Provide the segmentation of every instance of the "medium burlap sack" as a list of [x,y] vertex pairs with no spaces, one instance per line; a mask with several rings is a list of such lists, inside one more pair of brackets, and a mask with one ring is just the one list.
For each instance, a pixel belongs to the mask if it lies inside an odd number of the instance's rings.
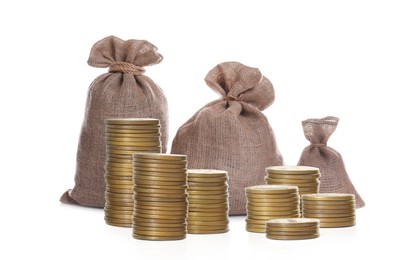
[[74,188],[63,194],[60,200],[62,202],[94,207],[104,207],[105,201],[104,195],[105,191],[104,166],[106,158],[105,131],[105,118],[160,118],[162,149],[165,153],[168,139],[168,108],[167,101],[161,88],[148,77],[144,75],[144,66],[154,65],[162,61],[162,56],[156,52],[157,48],[149,42],[144,40],[131,40],[125,41],[113,36],[109,36],[95,43],[91,50],[88,62],[90,66],[101,68],[109,68],[109,72],[101,75],[94,80],[90,86],[86,105],[85,114],[80,136],[77,155],[77,164]]
[[267,119],[261,112],[273,103],[275,96],[273,87],[270,81],[262,75],[258,69],[245,66],[237,62],[227,62],[218,65],[207,74],[205,81],[209,87],[221,94],[222,98],[212,102],[203,107],[190,119],[180,127],[172,143],[172,153],[187,154],[188,167],[194,169],[215,169],[226,170],[229,175],[229,191],[230,215],[240,215],[246,213],[245,187],[260,184],[264,184],[265,168],[274,165],[282,165],[283,161],[277,146],[274,134]]
[[360,208],[365,206],[365,204],[353,185],[346,171],[342,157],[339,152],[332,148],[327,146],[327,141],[336,128],[339,120],[337,117],[329,117],[331,116],[320,119],[309,119],[302,121],[305,137],[312,143],[304,149],[299,160],[298,165],[318,167],[320,170],[321,175],[320,180],[320,193],[348,193],[356,195],[356,207]]

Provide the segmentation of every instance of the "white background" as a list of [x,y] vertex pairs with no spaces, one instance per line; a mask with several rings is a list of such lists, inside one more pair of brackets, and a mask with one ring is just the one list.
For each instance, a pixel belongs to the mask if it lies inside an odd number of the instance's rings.
[[[409,216],[410,135],[411,39],[411,5],[409,1],[350,1],[257,1],[179,1],[47,1],[3,1],[0,5],[0,122],[0,174],[0,219],[0,259],[148,259],[159,255],[166,259],[213,259],[248,257],[275,259],[349,259],[354,257],[410,259],[406,240],[411,232]],[[190,235],[186,240],[171,242],[152,242],[133,240],[130,229],[110,227],[104,223],[102,210],[60,204],[59,196],[74,185],[75,158],[88,87],[95,77],[108,70],[89,67],[86,63],[92,44],[110,34],[124,39],[147,39],[157,46],[165,61],[148,69],[146,74],[162,87],[168,98],[171,124],[170,143],[178,128],[202,106],[218,97],[203,81],[208,71],[220,62],[234,60],[259,69],[275,85],[276,102],[264,111],[275,132],[279,148],[287,164],[295,165],[303,149],[308,143],[303,134],[300,120],[331,115],[340,117],[340,124],[328,143],[342,154],[350,177],[366,203],[366,207],[357,211],[358,226],[342,229],[321,229],[321,238],[301,241],[270,241],[262,235],[246,232],[243,217],[231,218],[231,232],[223,235],[203,236]]]

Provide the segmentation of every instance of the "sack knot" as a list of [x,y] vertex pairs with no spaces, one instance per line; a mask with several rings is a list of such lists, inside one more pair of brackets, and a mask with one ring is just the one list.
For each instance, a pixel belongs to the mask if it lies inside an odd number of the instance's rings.
[[143,75],[145,71],[146,70],[142,67],[126,62],[114,62],[110,65],[109,70],[109,72],[113,72],[114,73],[118,72],[128,74],[137,75],[135,76]]

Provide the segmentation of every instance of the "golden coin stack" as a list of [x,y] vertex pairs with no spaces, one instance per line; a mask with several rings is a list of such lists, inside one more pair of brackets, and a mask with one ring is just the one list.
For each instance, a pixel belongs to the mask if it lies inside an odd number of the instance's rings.
[[283,240],[290,240],[307,239],[316,238],[320,236],[319,229],[320,225],[320,221],[318,219],[302,218],[287,218],[285,219],[271,219],[266,222],[266,237],[270,239]]
[[228,232],[229,228],[229,218],[228,213],[229,207],[228,196],[228,175],[227,171],[203,169],[188,169],[188,198],[189,202],[188,221],[188,233],[193,234],[215,234]]
[[319,179],[320,175],[319,168],[306,166],[273,166],[265,168],[267,175],[265,179],[267,184],[280,185],[289,185],[298,186],[300,195],[307,194],[318,193],[319,191],[320,183]]
[[187,232],[187,213],[188,209],[187,192],[187,160],[185,155],[145,153],[134,153],[134,198],[135,202],[134,206],[133,223],[133,237],[137,239],[150,240],[174,240],[185,239]]
[[322,193],[318,194],[307,194],[302,196],[302,208],[303,216],[309,218],[316,218],[320,220],[320,227],[346,227],[355,225],[356,221],[355,217],[356,213],[355,199],[355,195],[351,194],[337,193]]
[[136,152],[146,152],[161,153],[160,128],[159,119],[143,118],[128,118],[126,119],[108,119],[105,121],[106,125],[106,154],[105,177],[106,186],[105,197],[106,201],[104,210],[106,223],[110,225],[126,227],[131,227],[134,201],[133,198],[133,184],[132,180],[133,172],[133,159],[132,154]]
[[296,218],[300,217],[300,208],[298,190],[298,186],[280,185],[259,185],[245,188],[247,203],[247,207],[246,230],[252,232],[265,233],[265,221],[275,218]]

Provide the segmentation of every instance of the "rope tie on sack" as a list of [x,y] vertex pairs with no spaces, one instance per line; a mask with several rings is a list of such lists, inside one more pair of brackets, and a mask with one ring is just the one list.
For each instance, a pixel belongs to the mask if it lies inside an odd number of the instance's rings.
[[322,143],[318,143],[314,144],[313,143],[309,145],[312,147],[327,147],[327,144],[325,143],[326,144]]
[[126,62],[114,62],[110,65],[109,70],[109,72],[115,73],[118,72],[128,74],[137,75],[135,76],[143,75],[145,71],[146,70],[142,67]]

